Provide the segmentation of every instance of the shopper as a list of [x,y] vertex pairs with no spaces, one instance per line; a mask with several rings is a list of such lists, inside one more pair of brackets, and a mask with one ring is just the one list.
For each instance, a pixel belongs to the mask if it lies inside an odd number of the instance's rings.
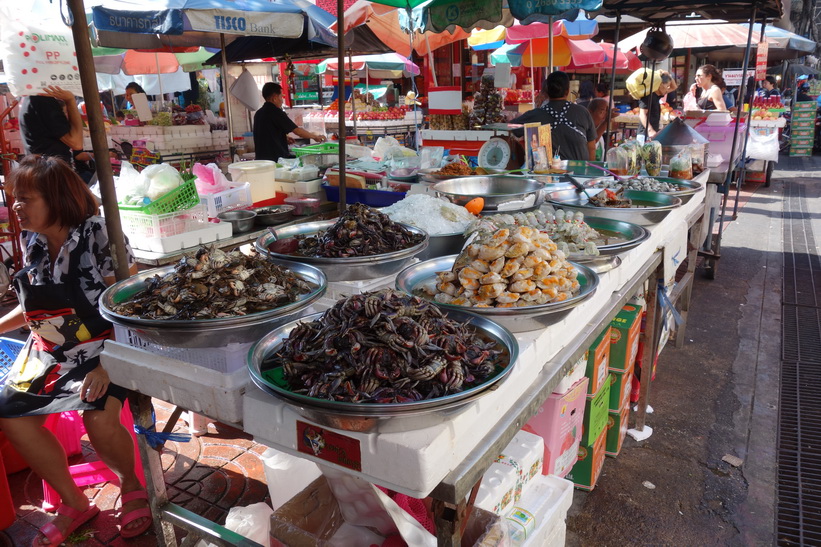
[[697,102],[699,108],[703,110],[729,110],[724,99],[723,90],[726,86],[720,72],[711,64],[701,66],[697,71],[696,76],[696,83],[691,86],[690,92],[694,94],[696,86],[702,90],[701,96]]
[[[561,159],[586,161],[595,157],[597,135],[596,130],[592,117],[586,108],[568,101],[570,78],[565,72],[555,71],[546,78],[543,84],[543,90],[547,93],[548,100],[541,106],[525,113],[510,122],[516,124],[523,124],[533,122],[539,122],[543,124],[551,124],[551,134],[554,152],[558,154]],[[514,135],[522,137],[523,129],[514,130]]]
[[73,94],[69,91],[56,86],[46,86],[42,95],[22,97],[20,111],[20,128],[26,154],[37,154],[58,157],[71,164],[72,160],[72,150],[82,150],[83,142],[83,128],[82,119]]
[[590,80],[584,80],[580,82],[579,97],[576,101],[576,103],[587,108],[590,102],[595,96],[595,90],[593,82]]
[[780,97],[781,95],[779,91],[776,86],[776,79],[772,76],[766,76],[764,80],[761,81],[761,86],[757,93],[759,97],[763,98]]
[[262,87],[262,95],[265,102],[261,108],[254,114],[254,141],[256,152],[256,159],[276,161],[280,158],[289,158],[294,157],[287,146],[295,141],[288,134],[293,133],[305,139],[311,139],[321,143],[326,140],[325,136],[310,132],[296,125],[282,109],[284,101],[280,84],[269,82]]
[[[94,196],[68,164],[59,158],[31,155],[22,159],[19,166],[10,173],[7,184],[15,199],[13,210],[19,221],[25,246],[24,268],[15,275],[13,282],[20,304],[0,319],[0,333],[28,326],[32,332],[16,360],[0,393],[0,428],[36,474],[49,483],[62,499],[55,519],[43,526],[34,545],[59,545],[80,526],[95,517],[99,511],[76,485],[69,471],[66,455],[58,440],[44,425],[47,415],[72,410],[82,411],[84,425],[93,446],[100,458],[117,477],[122,493],[121,537],[134,537],[148,530],[152,521],[146,495],[135,472],[135,447],[131,434],[119,421],[127,391],[111,383],[99,359],[104,343],[112,334],[112,325],[99,314],[98,301],[104,289],[115,280],[105,220],[97,215],[98,208]],[[131,273],[137,272],[127,246]]]
[[663,97],[678,87],[678,84],[673,76],[667,71],[657,71],[660,75],[660,83],[654,91],[639,100],[639,116],[641,127],[645,129],[647,137],[651,140],[660,131],[661,109],[660,103]]
[[608,107],[608,100],[605,98],[593,98],[590,102],[587,108],[590,113],[596,128],[597,139],[595,153],[595,158],[590,158],[598,161],[604,158],[604,140],[603,136],[607,128],[610,113],[613,113]]
[[135,94],[145,94],[144,90],[137,82],[131,82],[126,85],[125,91],[125,95],[127,103],[127,108],[131,109],[134,108],[132,97]]

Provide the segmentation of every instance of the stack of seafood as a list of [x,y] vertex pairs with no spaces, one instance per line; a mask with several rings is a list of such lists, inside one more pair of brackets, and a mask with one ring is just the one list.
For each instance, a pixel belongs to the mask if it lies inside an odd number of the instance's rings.
[[581,253],[591,256],[596,256],[600,254],[595,241],[601,238],[601,234],[584,222],[584,215],[580,212],[573,213],[560,209],[556,211],[539,209],[528,213],[498,214],[485,217],[474,220],[464,233],[468,237],[474,233],[478,233],[482,236],[488,236],[506,225],[529,226],[546,233],[565,255],[572,253]]
[[670,192],[678,192],[686,188],[682,186],[674,183],[664,181],[660,181],[651,177],[633,177],[633,178],[617,180],[618,179],[602,179],[595,186],[599,188],[620,189],[645,191],[665,193]]
[[183,257],[167,275],[147,278],[145,288],[127,300],[112,307],[114,312],[120,315],[148,319],[200,320],[234,316],[241,316],[272,309],[296,301],[300,295],[309,293],[313,288],[286,268],[281,267],[258,255],[246,255],[236,250],[227,253],[217,248],[202,247],[194,256]]
[[519,307],[540,305],[567,300],[581,289],[574,266],[566,260],[564,254],[547,234],[529,226],[506,226],[499,229],[491,235],[480,236],[467,246],[457,258],[451,271],[437,272],[436,286],[425,289],[436,302],[464,306],[489,307]]
[[394,222],[386,215],[375,209],[360,203],[355,203],[348,208],[330,228],[318,234],[300,239],[294,254],[301,256],[335,258],[379,255],[406,249],[419,244],[426,238],[423,234],[413,233],[402,224]]
[[431,399],[462,391],[480,384],[496,371],[497,366],[505,366],[504,356],[496,341],[480,335],[468,324],[448,319],[438,307],[422,299],[387,289],[381,291],[354,295],[340,300],[317,320],[301,322],[293,329],[278,351],[264,361],[262,370],[281,367],[291,390],[314,398],[361,403],[401,403]]

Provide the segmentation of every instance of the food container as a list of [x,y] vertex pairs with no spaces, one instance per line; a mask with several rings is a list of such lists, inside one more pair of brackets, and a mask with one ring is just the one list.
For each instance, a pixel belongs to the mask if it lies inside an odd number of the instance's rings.
[[336,220],[319,221],[303,223],[271,229],[257,239],[254,246],[258,252],[278,259],[313,265],[323,271],[329,281],[354,281],[372,279],[395,274],[407,265],[429,245],[429,238],[423,230],[409,225],[402,225],[412,232],[425,234],[425,239],[420,243],[409,248],[380,255],[357,257],[336,258],[310,257],[283,254],[271,252],[268,248],[274,241],[299,236],[313,235],[334,225]]
[[[542,203],[542,190],[546,184],[530,178],[500,175],[496,176],[478,176],[454,178],[446,181],[439,182],[432,187],[438,197],[444,197],[453,203],[464,205],[476,197],[482,197],[485,202],[483,212],[513,211],[537,207]],[[511,209],[506,206],[524,201],[531,204],[515,209]]]
[[[643,226],[653,225],[660,222],[674,209],[680,206],[683,202],[680,198],[661,193],[630,190],[624,191],[624,196],[632,200],[633,207],[625,208],[601,207],[590,204],[586,195],[568,189],[548,192],[546,200],[555,206],[571,211],[581,211],[587,219],[587,215],[616,220],[620,220]],[[587,192],[592,196],[604,189],[589,188]]]
[[321,202],[321,200],[317,198],[298,196],[293,196],[284,199],[285,204],[295,207],[291,213],[295,216],[306,216],[319,213]]
[[[506,308],[486,307],[469,307],[436,303],[441,308],[447,310],[466,310],[499,324],[516,333],[542,329],[561,320],[575,307],[594,294],[599,282],[597,274],[587,266],[571,262],[577,271],[577,279],[581,286],[579,293],[565,301],[532,306]],[[458,255],[452,255],[429,260],[412,265],[401,271],[396,277],[396,288],[406,293],[415,295],[432,301],[423,291],[423,287],[436,283],[436,272],[451,270]]]
[[[678,179],[667,177],[652,176],[657,181],[672,184],[678,186],[679,190],[667,192],[658,192],[668,195],[677,197],[681,199],[683,204],[687,203],[702,187],[701,183],[688,180]],[[606,176],[605,178],[592,179],[586,184],[591,188],[597,187],[601,181],[612,180]],[[628,183],[631,179],[623,179],[622,182]]]
[[327,288],[327,279],[323,272],[317,268],[309,265],[275,259],[270,259],[274,263],[287,268],[312,287],[311,292],[302,296],[295,302],[273,309],[241,316],[197,320],[149,319],[121,315],[113,311],[113,306],[130,298],[144,288],[145,281],[157,275],[161,277],[173,271],[176,266],[170,265],[140,272],[107,288],[102,294],[99,301],[102,316],[113,323],[133,330],[140,338],[163,346],[185,348],[213,348],[217,339],[221,345],[255,342],[275,327],[299,317],[309,306],[323,295]]
[[270,226],[293,220],[293,212],[296,206],[287,204],[288,205],[275,205],[253,209],[257,214],[255,221],[257,225]]
[[[344,430],[366,432],[377,430],[381,432],[394,431],[405,431],[427,427],[447,421],[465,405],[475,400],[509,375],[516,363],[518,356],[518,343],[511,332],[488,319],[463,310],[449,309],[444,312],[449,319],[468,323],[484,335],[496,340],[506,351],[509,356],[507,365],[480,385],[442,397],[403,403],[384,403],[366,404],[315,398],[292,392],[287,387],[268,380],[263,374],[261,367],[266,358],[278,350],[282,343],[297,324],[297,321],[284,325],[269,333],[253,346],[248,356],[248,368],[253,382],[265,392],[293,406],[294,411],[309,420],[320,425]],[[319,319],[321,313],[306,316],[301,320],[308,321]]]
[[701,158],[703,164],[709,140],[707,139],[680,119],[676,118],[657,134],[653,141],[661,143],[662,147],[662,164],[670,164],[670,159],[683,150],[687,150],[697,158]]
[[275,162],[266,160],[253,160],[233,163],[228,165],[228,170],[231,176],[233,182],[248,182],[251,186],[251,198],[254,203],[270,199],[275,197],[275,180],[276,166]]
[[221,221],[230,223],[232,227],[232,234],[236,235],[237,234],[249,231],[253,228],[257,214],[255,211],[251,210],[241,210],[224,211],[217,214],[217,218]]

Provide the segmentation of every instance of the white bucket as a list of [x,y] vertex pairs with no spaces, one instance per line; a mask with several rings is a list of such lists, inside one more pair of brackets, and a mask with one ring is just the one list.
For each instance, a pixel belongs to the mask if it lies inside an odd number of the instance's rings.
[[268,160],[254,160],[232,163],[227,167],[233,182],[250,182],[251,198],[254,203],[274,198],[276,190],[275,183],[276,163]]

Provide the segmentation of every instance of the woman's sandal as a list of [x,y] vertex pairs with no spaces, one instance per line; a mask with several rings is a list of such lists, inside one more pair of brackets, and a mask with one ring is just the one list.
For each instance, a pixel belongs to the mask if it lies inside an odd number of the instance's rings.
[[[37,536],[32,544],[32,547],[41,547],[44,545],[48,545],[56,547],[62,543],[77,529],[88,522],[100,512],[99,508],[92,504],[84,511],[79,511],[65,504],[61,504],[56,511],[57,515],[65,516],[73,520],[65,531],[61,531],[53,522],[49,522],[39,530],[40,535]],[[41,543],[43,538],[47,539],[50,543],[46,544]]]
[[[147,531],[152,525],[153,519],[151,511],[149,507],[142,507],[120,515],[120,533],[121,537],[127,539],[139,536]],[[137,490],[121,495],[122,507],[133,501],[141,499],[148,501],[148,496],[145,490]],[[141,525],[131,528],[126,528],[127,525],[141,518],[145,519]]]

